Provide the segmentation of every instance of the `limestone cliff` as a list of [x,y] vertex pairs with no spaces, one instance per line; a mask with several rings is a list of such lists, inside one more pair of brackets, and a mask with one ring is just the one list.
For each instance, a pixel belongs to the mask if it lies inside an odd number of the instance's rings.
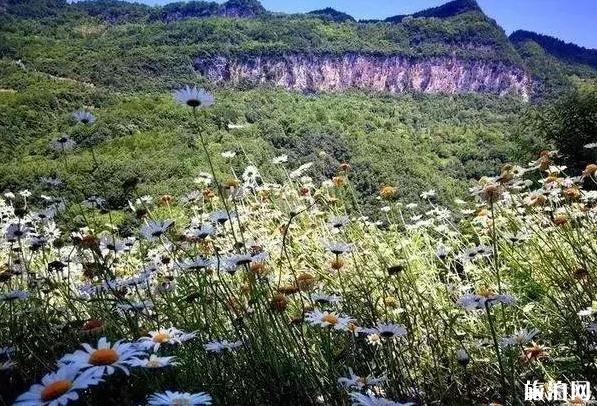
[[431,57],[418,59],[400,56],[375,55],[360,53],[348,53],[337,55],[292,53],[284,55],[265,55],[201,58],[195,59],[195,68],[212,82],[228,82],[237,83],[244,81],[256,84],[271,84],[292,90],[337,91],[353,88],[395,93],[404,92],[444,93],[451,94],[473,92],[483,92],[503,95],[512,94],[528,100],[532,82],[531,77],[520,67],[497,61],[483,60],[467,60],[454,57]]

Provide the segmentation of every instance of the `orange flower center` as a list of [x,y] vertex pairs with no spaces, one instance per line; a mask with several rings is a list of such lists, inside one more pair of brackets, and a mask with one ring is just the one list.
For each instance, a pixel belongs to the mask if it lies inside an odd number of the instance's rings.
[[89,359],[89,363],[95,365],[109,365],[114,363],[118,361],[119,357],[118,353],[112,349],[108,348],[102,348],[104,349],[99,349],[95,351],[90,355]]
[[330,324],[335,324],[338,322],[338,318],[336,315],[332,314],[327,314],[323,316],[321,320]]
[[484,297],[484,298],[488,298],[494,295],[494,293],[491,289],[484,287],[483,287],[478,290],[478,295]]
[[72,381],[64,379],[66,380],[58,380],[50,384],[45,386],[41,393],[41,399],[45,402],[57,399],[69,390],[73,386]]
[[169,334],[168,334],[164,332],[160,332],[153,337],[153,341],[157,343],[163,343],[167,342],[170,338]]

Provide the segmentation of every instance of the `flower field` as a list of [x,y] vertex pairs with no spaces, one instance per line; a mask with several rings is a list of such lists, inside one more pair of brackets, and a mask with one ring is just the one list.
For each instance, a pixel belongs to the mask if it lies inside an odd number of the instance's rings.
[[[314,181],[314,166],[279,156],[272,161],[280,176],[275,180],[265,178],[244,151],[219,151],[226,162],[243,162],[243,174],[230,168],[224,176],[214,168],[209,150],[210,134],[203,128],[204,112],[218,102],[205,90],[187,87],[173,95],[191,117],[196,153],[202,154],[205,166],[183,196],[139,196],[133,179],[128,186],[133,197],[123,211],[108,210],[100,190],[80,201],[63,201],[64,190],[76,191],[77,185],[60,176],[44,179],[48,192],[37,196],[25,190],[4,193],[0,202],[2,233],[0,283],[0,395],[6,404],[25,405],[104,404],[133,405],[414,405],[525,404],[525,383],[546,382],[546,393],[558,382],[597,381],[596,349],[597,233],[596,164],[587,165],[583,173],[570,173],[558,164],[557,151],[543,151],[534,162],[504,166],[497,176],[478,180],[467,201],[457,199],[450,208],[437,204],[433,190],[423,193],[417,203],[402,202],[400,185],[380,185],[375,212],[363,212],[351,181],[353,170],[349,161],[338,166],[335,175],[322,183]],[[81,110],[73,114],[73,124],[91,132],[103,113]],[[61,137],[51,144],[67,169],[70,150],[78,147],[71,138]],[[571,404],[585,404],[585,392],[568,393]],[[94,155],[89,177],[103,164]],[[135,223],[124,222],[124,210],[136,219]]]

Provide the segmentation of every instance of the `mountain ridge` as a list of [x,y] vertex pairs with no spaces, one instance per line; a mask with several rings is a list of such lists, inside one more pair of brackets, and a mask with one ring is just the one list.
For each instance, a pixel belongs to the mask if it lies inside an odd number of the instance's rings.
[[[508,93],[510,88],[528,100],[529,87],[537,89],[536,81],[566,86],[568,76],[592,77],[596,70],[592,51],[538,34],[519,31],[508,37],[496,21],[487,16],[475,0],[456,0],[408,15],[395,16],[381,21],[356,21],[352,16],[329,7],[305,13],[287,14],[269,12],[256,0],[230,0],[221,4],[207,1],[175,2],[159,7],[117,0],[99,0],[68,3],[64,0],[0,0],[0,5],[5,11],[0,17],[6,21],[0,33],[5,39],[0,45],[0,56],[14,60],[23,60],[39,71],[61,77],[118,88],[144,83],[141,77],[159,83],[180,83],[181,78],[194,78],[199,72],[193,68],[195,60],[225,58],[247,75],[248,83],[270,83],[268,77],[273,77],[272,83],[282,83],[293,89],[295,78],[314,86],[298,86],[303,90],[313,87],[318,90],[344,88],[347,82],[359,88],[368,81],[358,77],[368,71],[378,76],[371,90],[435,91],[453,93],[455,89],[461,92],[490,90],[499,94]],[[48,22],[29,40],[10,41],[32,19]],[[61,54],[56,50],[47,56],[45,51],[54,47],[69,49],[77,43],[84,48],[66,60],[51,56]],[[342,55],[356,55],[364,67],[344,67]],[[119,59],[103,55],[106,45],[125,53]],[[36,44],[41,35],[56,39],[38,48],[26,46],[27,42]],[[394,60],[404,70],[399,72],[386,63]],[[267,72],[254,71],[252,64],[260,64]],[[421,78],[422,82],[413,84],[408,77]],[[545,72],[547,66],[556,66],[553,72]],[[391,71],[403,79],[388,77]],[[60,26],[67,35],[51,28]],[[320,83],[321,78],[329,78],[330,83]],[[589,66],[575,66],[588,60]],[[280,69],[292,72],[282,76]],[[378,71],[387,68],[387,76]],[[225,78],[234,74],[217,74]],[[322,65],[313,65],[312,61],[319,61]]]
[[517,30],[510,35],[509,39],[515,44],[521,43],[527,41],[532,41],[538,44],[547,52],[557,58],[573,63],[577,63],[587,65],[597,70],[597,49],[588,48],[572,43],[566,42],[555,37],[530,31],[522,30]]

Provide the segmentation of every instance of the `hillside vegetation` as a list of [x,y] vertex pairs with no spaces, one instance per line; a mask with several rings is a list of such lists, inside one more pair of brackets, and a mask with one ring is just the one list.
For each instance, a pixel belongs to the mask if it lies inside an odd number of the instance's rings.
[[[315,15],[275,15],[259,13],[253,18],[232,18],[217,16],[193,18],[199,8],[213,7],[206,3],[182,3],[156,8],[114,1],[67,3],[41,1],[29,3],[8,2],[8,12],[1,15],[0,118],[9,137],[3,137],[0,146],[0,189],[38,188],[40,178],[66,171],[77,177],[94,155],[108,166],[95,177],[97,184],[80,178],[81,195],[90,195],[102,182],[109,202],[118,208],[126,202],[121,186],[125,179],[138,176],[141,190],[153,193],[177,193],[201,170],[207,169],[187,142],[188,134],[178,129],[181,119],[168,100],[170,90],[187,83],[198,83],[213,89],[193,68],[193,58],[226,53],[269,53],[293,50],[340,53],[350,50],[418,56],[456,54],[466,58],[498,58],[513,64],[521,61],[502,29],[475,8],[439,18],[410,18],[396,24],[385,22],[365,23],[332,21]],[[513,156],[516,115],[523,106],[520,100],[475,94],[454,96],[388,95],[361,92],[304,95],[250,85],[243,89],[222,87],[215,89],[219,112],[209,124],[222,148],[244,151],[252,161],[262,163],[283,150],[305,162],[314,159],[327,172],[343,159],[363,168],[355,180],[358,193],[369,196],[382,182],[399,182],[410,198],[429,188],[435,188],[443,199],[451,199],[472,178],[490,173]],[[105,118],[91,134],[66,131],[78,143],[67,169],[57,169],[61,159],[48,149],[48,143],[64,134],[72,111],[83,106]],[[175,12],[178,17],[169,20],[156,15]],[[244,4],[243,10],[254,9],[255,4]],[[231,130],[228,124],[243,126]],[[238,3],[226,3],[230,9]]]

